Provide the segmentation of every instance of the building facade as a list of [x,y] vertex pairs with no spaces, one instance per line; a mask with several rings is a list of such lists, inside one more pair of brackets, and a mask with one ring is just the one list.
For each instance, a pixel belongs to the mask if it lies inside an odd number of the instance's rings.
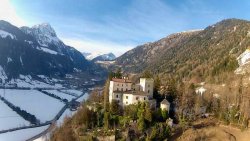
[[170,108],[170,103],[165,99],[160,103],[160,107],[162,111],[165,110],[169,112]]
[[137,103],[140,102],[148,102],[152,104],[155,103],[153,98],[153,94],[154,80],[150,78],[140,78],[140,83],[138,84],[131,83],[133,82],[127,78],[120,79],[114,78],[110,81],[109,96],[109,100],[110,104],[113,100],[119,101],[117,102],[122,106],[124,106]]

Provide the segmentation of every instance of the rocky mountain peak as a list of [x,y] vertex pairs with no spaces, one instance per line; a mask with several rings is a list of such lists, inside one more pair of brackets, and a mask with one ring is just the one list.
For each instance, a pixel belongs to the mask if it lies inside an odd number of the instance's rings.
[[39,43],[42,46],[46,46],[46,47],[50,45],[51,44],[57,45],[62,43],[58,37],[57,36],[55,31],[50,24],[46,23],[42,23],[42,24],[35,25],[30,28],[31,27],[21,27],[21,30],[27,34],[31,35],[36,38],[36,39]]
[[90,60],[94,62],[99,61],[110,61],[115,59],[116,57],[113,53],[109,52],[111,53],[105,53],[96,52],[92,53],[82,53],[88,61],[89,60]]
[[32,29],[38,34],[42,34],[47,36],[56,37],[57,37],[56,32],[55,31],[49,23],[44,23],[40,24],[32,26]]
[[19,28],[9,23],[4,21],[0,21],[0,78],[2,81],[6,78],[17,78],[20,74],[25,75],[49,75],[64,76],[65,74],[74,72],[76,70],[86,71],[96,67],[94,63],[89,62],[84,58],[82,54],[72,47],[66,45],[56,36],[56,32],[54,30],[50,25],[46,23],[37,25],[32,27],[23,27]]

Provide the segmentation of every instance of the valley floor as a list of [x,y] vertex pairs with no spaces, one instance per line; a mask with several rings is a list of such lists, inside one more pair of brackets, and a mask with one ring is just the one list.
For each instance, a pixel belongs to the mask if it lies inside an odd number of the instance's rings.
[[[0,95],[12,103],[16,106],[21,107],[21,109],[24,109],[39,118],[39,120],[42,122],[36,125],[32,125],[27,121],[25,120],[8,106],[0,99],[0,108],[3,113],[0,114],[0,141],[4,141],[8,140],[15,141],[25,140],[32,137],[32,140],[39,138],[38,140],[45,140],[38,137],[45,135],[47,130],[52,126],[55,121],[57,125],[61,125],[63,121],[64,117],[72,115],[75,111],[70,111],[66,105],[70,102],[65,102],[54,97],[49,96],[43,93],[43,91],[33,90],[11,89],[0,89]],[[72,99],[76,99],[79,103],[88,97],[88,93],[82,91],[63,89],[61,93],[59,90],[43,90],[49,92],[61,98],[66,98],[70,97],[69,101]],[[75,95],[74,97],[71,95]]]

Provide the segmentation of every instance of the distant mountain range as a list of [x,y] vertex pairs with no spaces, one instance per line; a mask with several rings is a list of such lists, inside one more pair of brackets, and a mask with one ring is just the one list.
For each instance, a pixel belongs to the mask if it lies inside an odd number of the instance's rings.
[[[106,54],[96,53],[81,53],[72,47],[65,45],[57,36],[53,28],[48,24],[42,24],[31,27],[24,27],[18,28],[5,21],[0,21],[0,79],[6,79],[19,76],[20,74],[27,75],[56,75],[61,76],[78,70],[90,72],[99,69],[94,62],[108,61],[112,60],[111,67],[112,70],[120,66],[125,72],[138,73],[148,70],[158,74],[173,74],[177,77],[183,79],[189,79],[195,77],[202,79],[228,72],[234,72],[240,66],[241,68],[237,70],[237,73],[248,72],[244,67],[249,61],[245,59],[250,54],[246,50],[250,45],[250,21],[235,19],[227,19],[207,27],[203,30],[188,31],[173,34],[154,42],[141,45],[125,53],[121,56],[117,58],[111,53]],[[239,60],[245,62],[240,64]],[[244,52],[246,55],[240,55]]]
[[42,24],[36,25],[32,27],[23,27],[19,28],[5,21],[1,20],[0,23],[0,79],[8,79],[17,77],[21,74],[26,75],[46,75],[50,76],[52,75],[63,76],[68,73],[71,73],[75,71],[81,71],[92,72],[98,68],[94,63],[87,61],[83,55],[78,51],[72,47],[66,45],[57,37],[56,33],[52,27],[48,24]]
[[[165,74],[165,76],[171,76],[186,80],[194,78],[198,80],[202,80],[234,71],[239,67],[238,60],[240,59],[244,61],[247,56],[249,51],[245,52],[250,46],[250,22],[248,21],[236,19],[228,19],[219,22],[213,25],[209,26],[203,30],[196,30],[194,31],[177,33],[170,35],[155,42],[141,45],[127,52],[116,59],[111,68],[121,67],[125,72],[140,73],[146,70],[149,70],[156,74]],[[236,72],[240,74],[242,68]],[[241,55],[244,51],[246,55]]]
[[92,62],[101,61],[111,61],[117,58],[116,57],[113,53],[106,53],[108,54],[100,53],[82,53],[85,57],[86,59],[92,61]]

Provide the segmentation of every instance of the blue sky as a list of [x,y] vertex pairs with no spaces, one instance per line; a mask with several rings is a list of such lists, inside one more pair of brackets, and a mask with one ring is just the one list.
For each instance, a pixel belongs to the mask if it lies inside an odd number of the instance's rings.
[[[51,24],[56,31],[58,35],[65,43],[73,46],[83,52],[113,52],[117,55],[120,55],[126,51],[136,46],[144,43],[158,40],[172,33],[196,29],[202,29],[223,19],[230,18],[236,18],[250,20],[250,14],[249,10],[250,4],[250,0],[243,0],[239,2],[235,0],[1,0],[10,7],[10,16],[14,16],[11,20],[16,18],[16,26],[24,25],[31,26],[37,24],[46,22]],[[0,19],[2,14],[0,9]],[[13,20],[12,24],[15,24],[15,20]]]

